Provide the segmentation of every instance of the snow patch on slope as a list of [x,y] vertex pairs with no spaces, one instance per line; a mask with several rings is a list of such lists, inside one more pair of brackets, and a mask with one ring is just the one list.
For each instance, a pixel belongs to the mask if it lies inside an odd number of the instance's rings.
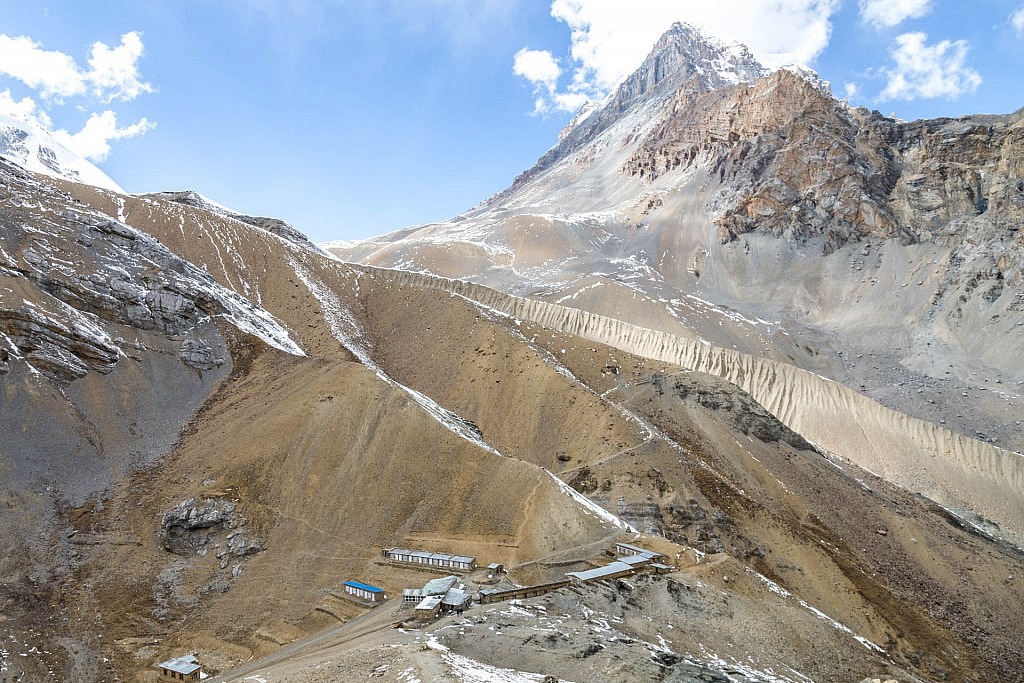
[[637,529],[584,496],[564,482],[548,470],[543,469],[554,481],[561,491],[572,498],[584,507],[591,513],[604,521],[609,523],[616,527],[632,533],[640,533]]
[[239,329],[258,337],[270,346],[295,356],[306,356],[302,348],[290,338],[288,331],[283,328],[271,314],[264,309],[255,305],[240,295],[225,288],[221,288],[221,300],[228,309],[229,313],[224,317]]
[[[827,623],[837,630],[850,635],[865,647],[885,655],[885,650],[865,637],[858,634],[845,625],[830,617],[820,610],[812,606],[802,599],[796,599],[799,605]],[[746,566],[745,570],[766,585],[768,590],[785,598],[793,597],[793,594],[765,576]]]
[[728,677],[729,681],[760,683],[813,683],[813,680],[791,669],[796,678],[775,672],[771,667],[760,669],[750,662],[744,662],[731,657],[728,660],[707,650],[704,645],[698,645],[701,652],[701,659],[697,660],[690,657],[683,658],[688,662],[701,665],[711,665],[729,672]]
[[82,183],[124,194],[125,190],[96,166],[75,154],[59,143],[47,132],[34,123],[5,114],[0,114],[0,156],[9,160],[27,170],[32,172]]

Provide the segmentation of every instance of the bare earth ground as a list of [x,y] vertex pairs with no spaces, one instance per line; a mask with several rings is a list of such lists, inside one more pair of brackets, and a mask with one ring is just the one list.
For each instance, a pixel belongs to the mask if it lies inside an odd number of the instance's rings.
[[[314,634],[343,625],[286,665],[296,680],[358,680],[378,672],[389,680],[443,680],[484,664],[573,680],[679,680],[731,671],[762,679],[1016,680],[1024,670],[1019,582],[1024,570],[1019,553],[975,534],[931,503],[839,459],[826,457],[731,383],[537,324],[509,318],[465,296],[412,282],[406,275],[370,273],[282,247],[278,240],[228,224],[211,227],[136,199],[125,210],[223,281],[248,286],[292,331],[308,356],[287,356],[225,325],[233,363],[169,451],[152,466],[128,469],[112,486],[81,504],[52,510],[41,490],[3,501],[23,543],[6,561],[18,583],[5,585],[0,679],[153,680],[156,660],[195,651],[212,672],[228,671]],[[701,563],[676,574],[555,593],[520,606],[486,606],[413,632],[393,630],[389,606],[360,620],[361,608],[333,594],[350,577],[383,586],[392,597],[430,577],[422,572],[378,564],[381,547],[407,545],[507,563],[518,584],[549,580],[567,569],[550,562],[597,560],[603,543],[621,531],[562,492],[549,471],[639,530],[677,544]],[[230,526],[199,533],[178,547],[166,544],[164,516],[187,500],[234,506]],[[91,377],[91,391],[130,396],[142,388],[131,373]],[[240,531],[250,546],[226,553]],[[458,416],[426,408],[424,395]],[[97,419],[95,434],[112,433]]]

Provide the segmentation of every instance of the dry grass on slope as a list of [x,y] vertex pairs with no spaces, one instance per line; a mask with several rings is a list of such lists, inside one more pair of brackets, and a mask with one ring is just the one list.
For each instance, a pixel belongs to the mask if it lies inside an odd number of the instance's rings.
[[[124,482],[103,509],[81,514],[76,524],[103,532],[132,528],[143,546],[89,546],[67,602],[82,613],[96,614],[96,625],[107,637],[127,643],[117,654],[121,672],[139,668],[130,648],[140,637],[160,643],[139,653],[150,658],[181,649],[201,649],[215,665],[226,666],[277,646],[273,639],[285,640],[334,621],[317,610],[328,591],[351,577],[381,585],[393,595],[424,577],[376,565],[381,546],[403,545],[479,556],[482,560],[512,563],[607,536],[612,529],[585,513],[534,464],[488,452],[444,428],[402,390],[357,363],[313,358],[299,359],[265,349],[249,358],[236,348],[236,372],[193,420],[175,449],[161,464]],[[210,540],[208,553],[171,554],[158,544],[161,516],[191,497],[234,500],[250,537],[264,541],[267,549],[219,564],[214,543],[227,543],[226,534]]]
[[[375,358],[387,372],[401,382],[427,394],[457,414],[476,423],[486,440],[505,454],[532,462],[557,473],[572,463],[585,462],[642,442],[642,430],[564,369],[561,358],[569,349],[544,350],[529,339],[516,322],[465,299],[440,292],[365,278],[360,291],[365,313],[367,334],[372,341]],[[567,337],[567,347],[576,348],[581,340]]]

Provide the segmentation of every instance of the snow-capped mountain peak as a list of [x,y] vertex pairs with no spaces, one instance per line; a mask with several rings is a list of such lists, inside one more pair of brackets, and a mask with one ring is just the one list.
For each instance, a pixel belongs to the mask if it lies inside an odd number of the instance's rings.
[[700,91],[708,91],[741,83],[752,83],[768,73],[743,44],[726,42],[707,36],[690,24],[676,23],[663,34],[639,68],[621,81],[602,109],[624,112],[640,101],[649,99],[661,91],[676,91],[683,87]]
[[744,45],[735,42],[729,43],[703,34],[699,29],[684,23],[675,23],[658,41],[641,67],[624,81],[623,86],[632,81],[646,82],[654,85],[669,77],[679,81],[698,77],[703,88],[708,90],[743,82],[750,83],[765,75],[767,71],[754,57]]
[[585,104],[559,134],[558,143],[540,160],[534,171],[546,167],[589,142],[639,107],[675,96],[681,92],[702,93],[744,83],[749,84],[768,74],[768,70],[741,43],[729,43],[707,36],[691,25],[676,22],[661,36],[639,68],[625,78],[603,99]]
[[0,156],[13,162],[29,171],[98,187],[121,193],[126,193],[116,182],[92,163],[77,155],[55,140],[52,135],[32,121],[0,113]]

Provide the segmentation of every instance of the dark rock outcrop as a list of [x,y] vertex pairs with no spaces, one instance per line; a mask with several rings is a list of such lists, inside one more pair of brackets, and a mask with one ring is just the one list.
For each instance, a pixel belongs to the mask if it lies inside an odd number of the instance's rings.
[[[125,341],[143,332],[157,333],[179,348],[178,357],[187,366],[201,371],[219,367],[227,362],[226,344],[213,321],[226,319],[253,333],[270,332],[270,337],[284,339],[272,318],[245,298],[219,285],[210,275],[176,255],[150,235],[96,212],[64,207],[59,213],[39,212],[15,199],[0,214],[3,238],[0,242],[0,274],[13,284],[0,294],[0,331],[10,339],[18,354],[43,374],[64,384],[80,378],[90,371],[109,372],[122,357],[140,352],[139,340]],[[58,206],[66,201],[57,192],[19,183],[14,171],[5,165],[1,170],[9,192],[34,193],[44,201]]]
[[266,542],[251,535],[245,518],[238,509],[236,501],[220,498],[194,498],[182,502],[162,517],[159,541],[164,549],[178,555],[206,555],[209,549],[214,549],[217,557],[226,565],[228,557],[241,557],[259,552],[266,549]]

